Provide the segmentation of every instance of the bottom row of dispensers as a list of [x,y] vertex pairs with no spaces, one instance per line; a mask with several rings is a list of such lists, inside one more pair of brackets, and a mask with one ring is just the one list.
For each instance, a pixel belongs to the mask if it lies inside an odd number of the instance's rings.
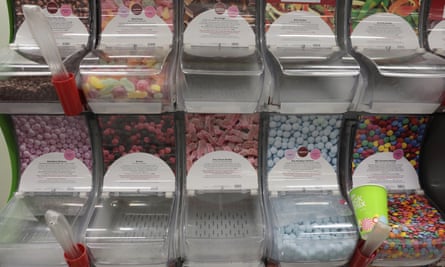
[[[444,183],[432,169],[440,170],[440,163],[425,154],[441,149],[435,139],[442,134],[428,132],[444,121],[443,115],[419,116],[357,116],[347,119],[342,115],[288,115],[268,113],[254,114],[197,114],[167,113],[159,115],[87,115],[75,117],[34,115],[16,115],[1,117],[1,128],[8,140],[11,162],[16,162],[18,190],[0,214],[0,266],[59,266],[65,264],[63,251],[51,232],[45,220],[46,211],[53,210],[63,214],[73,230],[75,242],[85,243],[92,266],[176,266],[255,266],[270,265],[356,266],[350,260],[361,241],[360,234],[371,231],[377,221],[391,227],[387,238],[368,262],[375,266],[420,266],[437,263],[444,257],[445,221],[439,212],[445,209],[441,196],[445,191]],[[366,207],[366,200],[359,197],[350,198],[348,192],[354,187],[376,183],[385,188],[387,215],[377,214],[361,219],[351,206]]]

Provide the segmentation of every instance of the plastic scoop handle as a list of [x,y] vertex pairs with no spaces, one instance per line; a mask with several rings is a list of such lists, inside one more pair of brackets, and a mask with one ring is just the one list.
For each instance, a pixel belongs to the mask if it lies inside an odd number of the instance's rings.
[[40,7],[35,5],[23,5],[22,7],[25,18],[34,39],[37,43],[40,49],[41,53],[48,65],[50,71],[53,77],[57,77],[57,79],[67,79],[69,76],[67,71],[62,61],[55,39],[52,33],[52,30],[46,17],[43,13]]
[[377,222],[374,226],[374,227],[370,233],[368,233],[367,238],[361,249],[362,254],[367,257],[370,257],[381,245],[386,239],[391,231],[391,227],[383,223],[379,222]]
[[52,210],[48,210],[45,214],[45,219],[48,226],[58,242],[61,246],[65,253],[71,258],[76,258],[80,257],[81,253],[78,247],[74,241],[73,235],[71,227],[66,219],[64,215]]

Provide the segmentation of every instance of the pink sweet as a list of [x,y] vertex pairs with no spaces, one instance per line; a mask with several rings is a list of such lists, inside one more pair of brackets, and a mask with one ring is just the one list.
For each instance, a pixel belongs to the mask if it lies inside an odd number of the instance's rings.
[[112,94],[114,98],[125,98],[127,97],[127,93],[126,89],[122,86],[118,86],[113,89]]
[[148,91],[150,86],[150,85],[149,81],[145,80],[138,80],[136,84],[136,90],[141,91]]

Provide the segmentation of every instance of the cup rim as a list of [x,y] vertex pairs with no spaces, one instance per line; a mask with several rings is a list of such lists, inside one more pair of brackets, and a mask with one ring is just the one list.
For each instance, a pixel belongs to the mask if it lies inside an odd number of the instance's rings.
[[383,188],[387,193],[387,188],[384,186],[379,184],[369,183],[368,184],[364,184],[354,187],[349,190],[349,194],[354,190],[361,187],[368,186],[373,186]]

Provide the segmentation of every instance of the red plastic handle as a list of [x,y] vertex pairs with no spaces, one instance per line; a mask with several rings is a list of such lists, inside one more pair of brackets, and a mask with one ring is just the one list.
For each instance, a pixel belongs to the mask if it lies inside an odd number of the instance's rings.
[[69,73],[69,77],[66,79],[61,79],[58,77],[53,77],[52,82],[56,89],[56,91],[64,111],[66,115],[71,116],[79,115],[83,110],[83,108],[78,88],[77,87],[73,73]]
[[82,244],[78,243],[77,246],[81,252],[81,256],[80,256],[77,258],[69,258],[66,253],[64,253],[64,257],[69,267],[90,267],[90,265],[86,247]]
[[354,252],[354,253],[349,263],[349,267],[365,267],[369,265],[374,259],[376,256],[377,252],[375,252],[370,256],[368,257],[362,254],[361,249],[364,244],[364,240],[360,240],[360,241]]

